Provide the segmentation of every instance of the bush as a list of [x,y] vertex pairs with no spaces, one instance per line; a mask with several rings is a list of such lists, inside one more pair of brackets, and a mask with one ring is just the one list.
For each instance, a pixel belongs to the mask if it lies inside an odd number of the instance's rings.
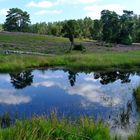
[[110,48],[114,46],[110,43],[108,43],[104,45],[106,46],[104,47],[110,47]]
[[81,44],[76,44],[75,46],[74,44],[73,50],[80,51],[85,51],[85,47]]
[[131,45],[133,42],[131,35],[127,35],[129,36],[126,36],[121,39],[121,43],[125,45]]
[[2,46],[5,48],[9,48],[14,47],[12,44],[3,44]]

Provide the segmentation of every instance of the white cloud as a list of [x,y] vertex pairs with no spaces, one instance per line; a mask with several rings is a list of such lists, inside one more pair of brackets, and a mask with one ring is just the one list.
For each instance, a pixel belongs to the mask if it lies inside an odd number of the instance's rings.
[[45,8],[49,8],[57,5],[66,4],[90,4],[95,2],[96,1],[98,0],[69,0],[71,1],[65,0],[57,0],[53,2],[48,1],[46,0],[42,0],[44,1],[37,2],[33,1],[29,2],[26,6],[28,7],[32,7]]
[[4,9],[0,9],[0,15],[6,15],[8,10],[10,9],[2,8]]
[[123,14],[122,13],[125,8],[125,7],[119,4],[110,4],[106,5],[97,5],[87,6],[83,9],[88,13],[85,15],[94,19],[99,19],[101,14],[102,9],[103,10],[107,10],[114,11],[119,14]]
[[28,3],[27,6],[28,7],[33,7],[44,8],[48,8],[53,6],[53,3],[49,1],[44,1],[36,2],[32,1]]
[[56,4],[60,5],[58,4],[86,4],[93,3],[98,0],[69,0],[71,1],[67,0],[57,0],[56,3]]
[[40,15],[53,14],[61,14],[63,12],[59,10],[42,10],[37,12],[36,11],[35,15]]

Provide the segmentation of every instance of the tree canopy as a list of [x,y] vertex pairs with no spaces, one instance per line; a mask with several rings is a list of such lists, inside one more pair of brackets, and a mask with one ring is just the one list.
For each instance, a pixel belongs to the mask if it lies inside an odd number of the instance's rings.
[[26,27],[27,29],[29,22],[30,24],[30,18],[29,14],[25,11],[25,12],[20,9],[16,8],[11,8],[13,9],[9,9],[8,14],[6,16],[6,22],[5,22],[3,27],[4,27],[5,30],[10,31],[26,31]]
[[62,31],[65,37],[68,37],[71,43],[71,46],[74,46],[74,39],[77,35],[78,34],[78,30],[76,29],[78,29],[78,25],[76,21],[77,20],[70,20],[66,22],[63,27]]
[[132,44],[133,41],[132,37],[133,39],[134,25],[134,16],[133,11],[128,11],[124,10],[122,15],[121,16],[119,15],[115,12],[114,12],[107,10],[103,10],[101,13],[101,19],[103,26],[102,34],[103,40],[103,41],[108,42],[115,43],[119,43],[128,45]]

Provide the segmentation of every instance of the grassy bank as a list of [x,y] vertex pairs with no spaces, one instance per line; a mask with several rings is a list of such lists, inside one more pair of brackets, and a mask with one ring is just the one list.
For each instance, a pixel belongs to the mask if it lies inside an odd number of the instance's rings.
[[[136,103],[138,111],[140,111],[140,86],[138,87],[134,90],[134,96]],[[136,130],[135,134],[131,136],[129,136],[129,140],[140,140],[140,123],[139,123]]]
[[134,90],[134,95],[138,109],[140,112],[140,86],[138,87]]
[[[109,127],[102,122],[101,121],[95,122],[92,118],[86,117],[81,117],[74,120],[76,121],[72,121],[66,118],[60,119],[58,119],[56,115],[52,114],[49,118],[43,117],[35,117],[28,119],[29,120],[25,119],[20,120],[16,119],[13,124],[13,122],[10,117],[8,113],[7,113],[0,117],[0,140],[123,140],[125,138],[123,137],[118,135],[111,134]],[[132,140],[139,140],[140,138],[140,124],[139,124],[134,134],[127,137],[126,136],[125,139]]]
[[135,134],[128,137],[128,140],[140,140],[140,122],[139,124],[135,133]]
[[28,68],[37,68],[47,66],[62,66],[70,68],[85,70],[95,70],[114,69],[124,69],[139,68],[140,66],[140,51],[133,51],[133,52],[113,53],[114,52],[102,53],[90,53],[92,54],[86,53],[85,54],[79,53],[74,53],[62,55],[48,56],[39,56],[19,55],[0,55],[0,72],[9,72],[17,70],[22,70]]
[[33,118],[29,120],[17,121],[15,125],[8,128],[2,129],[0,129],[0,140],[25,140],[104,140],[109,140],[111,139],[110,135],[109,130],[104,124],[100,122],[95,124],[93,120],[92,119],[84,118],[80,118],[80,120],[76,123],[72,123],[69,121],[65,119],[61,120],[59,120],[54,116],[49,119],[41,118]]

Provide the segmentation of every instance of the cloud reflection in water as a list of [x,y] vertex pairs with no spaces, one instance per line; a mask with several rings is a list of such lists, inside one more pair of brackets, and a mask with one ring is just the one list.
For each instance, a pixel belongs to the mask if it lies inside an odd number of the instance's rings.
[[[107,85],[103,85],[99,82],[99,78],[98,80],[93,78],[93,73],[89,74],[88,74],[82,79],[82,83],[77,81],[76,85],[72,87],[67,85],[67,82],[62,78],[61,83],[58,81],[58,77],[62,77],[60,76],[57,76],[55,80],[54,74],[52,77],[53,77],[53,80],[51,80],[51,75],[47,76],[46,74],[44,77],[43,76],[43,75],[38,76],[43,78],[43,79],[44,80],[39,82],[33,83],[34,88],[35,87],[40,87],[38,86],[49,87],[53,87],[55,86],[59,88],[64,90],[65,92],[66,93],[70,95],[78,95],[83,97],[90,102],[98,103],[99,104],[106,107],[111,106],[123,105],[126,104],[129,99],[132,99],[132,92],[136,84],[135,82],[127,83],[122,85],[120,81],[118,80],[115,82]],[[48,80],[48,76],[50,78]],[[87,103],[88,105],[90,104],[88,103]],[[60,81],[60,78],[59,79]]]
[[15,105],[21,104],[24,103],[29,103],[31,100],[31,98],[27,96],[19,95],[17,95],[15,90],[0,89],[0,104]]

